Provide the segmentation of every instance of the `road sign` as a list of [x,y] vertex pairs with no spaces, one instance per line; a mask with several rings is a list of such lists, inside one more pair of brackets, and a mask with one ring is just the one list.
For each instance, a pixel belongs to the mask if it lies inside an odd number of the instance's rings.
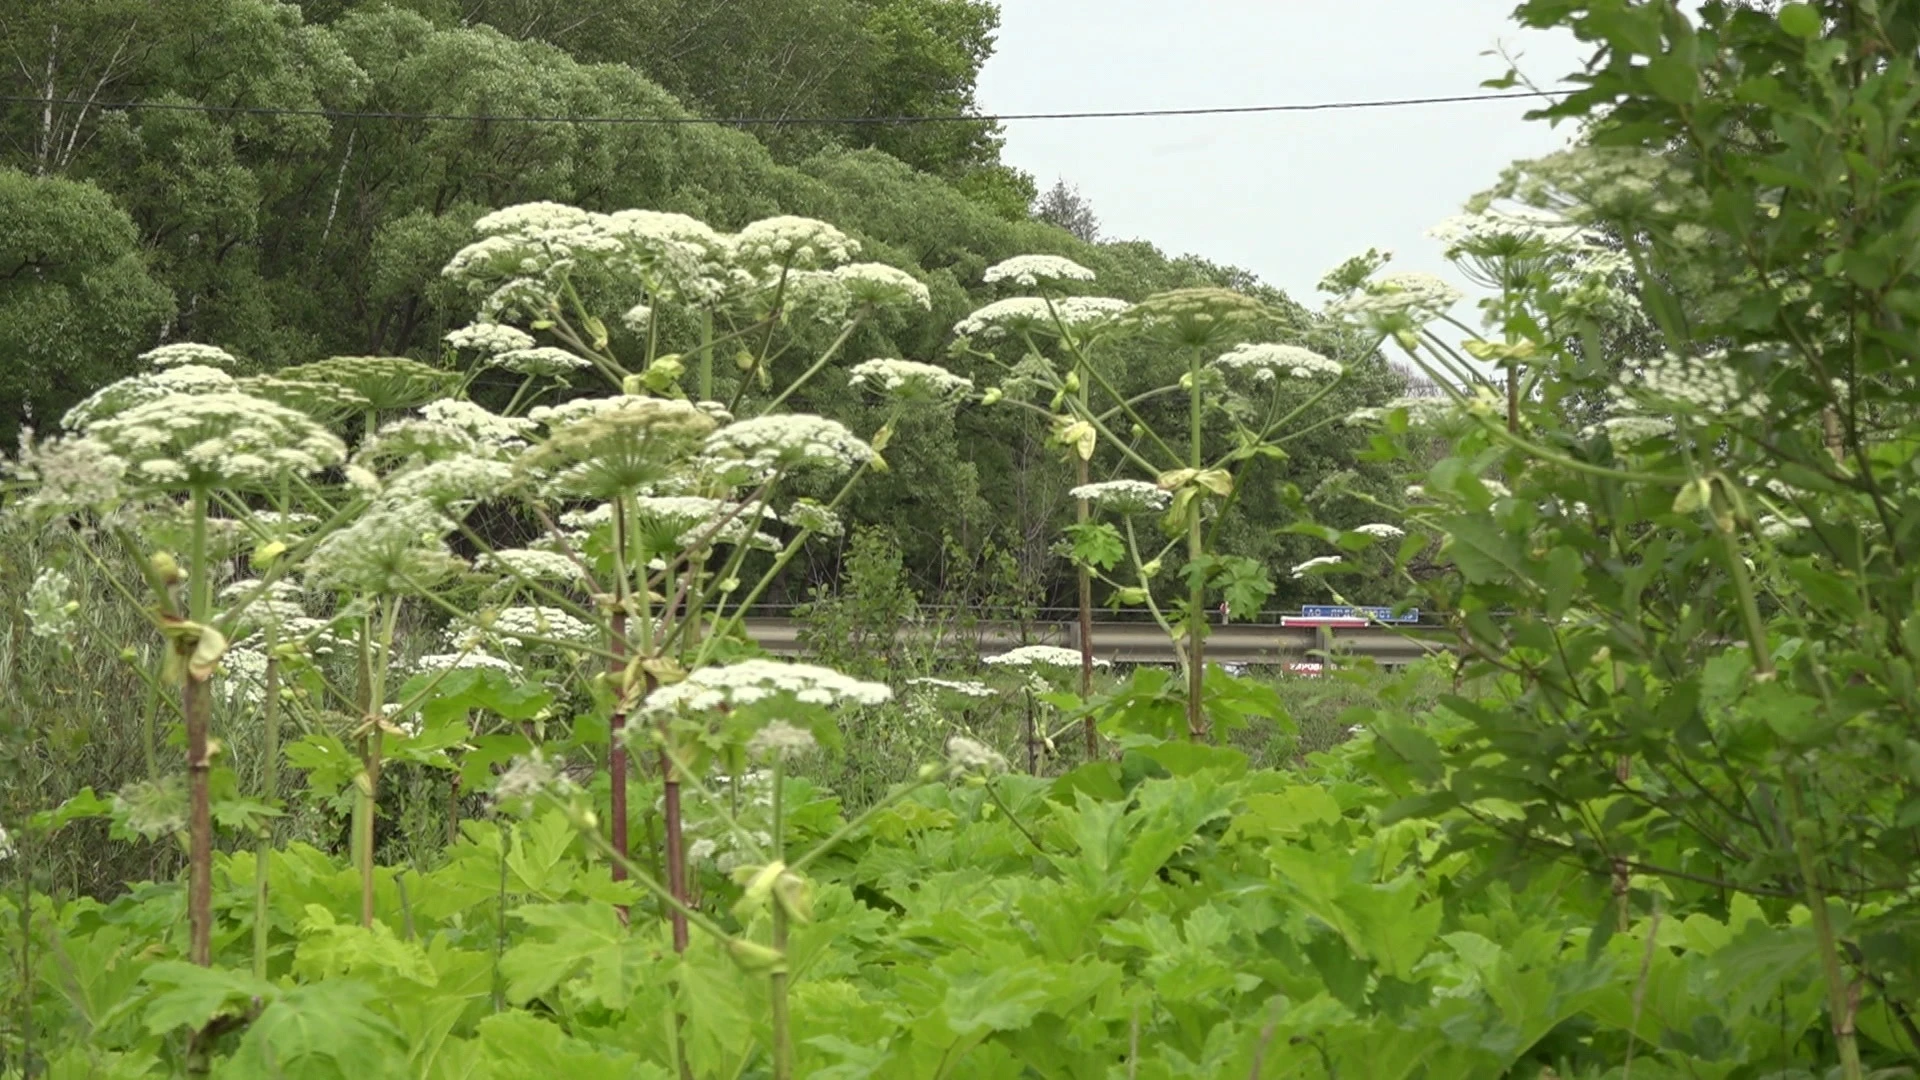
[[1419,609],[1409,609],[1396,614],[1391,607],[1359,607],[1328,605],[1303,605],[1300,618],[1304,620],[1342,620],[1361,619],[1376,622],[1414,624],[1419,622]]

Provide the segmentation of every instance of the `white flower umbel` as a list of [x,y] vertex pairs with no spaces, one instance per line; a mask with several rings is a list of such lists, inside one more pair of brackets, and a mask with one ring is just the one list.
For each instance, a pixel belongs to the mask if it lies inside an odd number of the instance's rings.
[[651,489],[671,478],[715,427],[715,421],[697,405],[688,401],[624,395],[533,411],[532,418],[547,425],[550,435],[520,458],[521,466],[542,479],[548,491],[556,495],[600,499]]
[[560,799],[572,793],[575,786],[557,765],[547,760],[541,750],[536,748],[531,754],[515,758],[495,783],[493,797],[496,806],[509,805],[550,795]]
[[424,419],[464,433],[483,446],[501,449],[521,449],[538,426],[530,419],[500,416],[473,402],[454,398],[444,398],[421,405],[419,412]]
[[475,222],[474,230],[484,236],[505,234],[535,229],[567,228],[583,224],[591,216],[589,212],[569,205],[547,201],[535,201],[507,207],[488,213]]
[[876,306],[916,306],[923,310],[931,310],[931,299],[928,287],[908,273],[895,267],[878,263],[858,263],[837,267],[833,273],[845,287],[853,303]]
[[1672,422],[1663,418],[1638,415],[1618,415],[1606,419],[1586,429],[1582,434],[1593,434],[1603,431],[1612,443],[1620,447],[1631,447],[1672,433],[1674,429]]
[[958,771],[995,773],[1007,771],[1008,765],[1005,757],[985,744],[965,736],[955,735],[947,741],[947,751],[950,765]]
[[[1016,648],[1004,653],[983,658],[983,662],[991,666],[1006,667],[1042,667],[1079,669],[1083,657],[1079,650],[1046,645],[1029,645]],[[1095,657],[1092,663],[1097,667],[1109,666],[1109,661]]]
[[1342,365],[1311,350],[1297,345],[1248,343],[1239,345],[1215,359],[1214,364],[1224,370],[1249,374],[1257,381],[1270,382],[1277,376],[1305,379],[1337,378],[1344,372]]
[[1321,556],[1309,559],[1291,568],[1291,576],[1296,579],[1303,579],[1321,570],[1344,565],[1344,560],[1339,556]]
[[453,526],[443,513],[429,502],[381,499],[345,528],[324,537],[313,549],[306,564],[309,577],[317,583],[354,591],[381,594],[405,593],[434,582],[464,565],[448,550],[443,537]]
[[1029,254],[1012,257],[990,267],[983,273],[983,281],[990,284],[1009,281],[1021,286],[1032,287],[1045,283],[1064,281],[1091,281],[1096,277],[1093,271],[1069,259],[1060,256],[1041,254]]
[[879,358],[861,362],[851,369],[850,385],[866,386],[884,394],[909,400],[946,401],[970,394],[973,388],[972,380],[956,375],[941,366],[898,359]]
[[953,693],[965,698],[982,699],[995,696],[995,691],[984,683],[974,680],[949,680],[932,677],[918,677],[909,680],[909,685]]
[[1460,290],[1434,275],[1420,272],[1408,272],[1380,276],[1363,283],[1360,289],[1327,305],[1328,316],[1361,324],[1381,333],[1391,333],[1418,328],[1446,314],[1462,297]]
[[1084,499],[1104,509],[1123,514],[1143,514],[1165,510],[1170,504],[1172,497],[1171,493],[1150,482],[1124,479],[1080,485],[1070,490],[1070,496],[1075,499]]
[[1037,297],[1012,297],[991,303],[977,310],[954,326],[954,333],[959,336],[994,340],[1007,335],[1020,333],[1057,334],[1062,326],[1071,331],[1106,321],[1130,310],[1133,306],[1124,301],[1101,297],[1068,297],[1051,301]]
[[868,463],[877,455],[870,445],[858,438],[839,422],[808,414],[774,414],[735,422],[713,432],[705,442],[704,455],[728,471],[759,475],[773,470],[812,467],[837,472]]
[[177,366],[131,376],[107,385],[76,405],[63,416],[60,426],[71,431],[85,431],[94,423],[140,405],[175,395],[235,392],[240,385],[233,376],[218,368],[199,364],[182,364]]
[[878,706],[891,698],[891,690],[885,684],[863,681],[817,665],[755,659],[697,669],[681,682],[655,690],[642,704],[638,714],[655,720],[684,713],[700,713],[788,696],[804,704],[834,707]]
[[644,336],[649,332],[653,319],[653,308],[645,303],[636,303],[627,309],[621,316],[621,323],[634,334]]
[[177,394],[142,404],[89,425],[89,435],[129,463],[130,474],[145,483],[164,488],[242,488],[264,486],[287,476],[306,476],[344,461],[347,452],[341,440],[305,414],[248,394],[224,392],[203,394]]
[[1397,539],[1405,536],[1405,530],[1401,527],[1385,523],[1369,523],[1355,527],[1352,531],[1378,539]]
[[268,655],[252,647],[232,647],[222,654],[219,661],[219,668],[222,678],[220,690],[228,706],[258,706],[264,700],[265,680],[268,664]]
[[481,321],[449,332],[444,339],[455,348],[491,355],[533,348],[536,339],[518,328],[498,323]]
[[495,670],[511,675],[517,675],[520,669],[512,662],[475,649],[455,652],[426,654],[419,657],[412,663],[412,670],[417,673],[435,673],[448,670],[473,669]]
[[534,581],[572,582],[581,578],[581,569],[572,559],[561,553],[547,550],[521,548],[517,549],[504,549],[483,554],[476,558],[475,566],[478,570],[502,573],[512,577]]
[[59,569],[45,568],[38,573],[28,590],[26,598],[26,614],[32,636],[45,639],[67,637],[77,628],[80,604],[72,599],[73,581]]
[[779,758],[790,759],[818,748],[817,741],[812,733],[776,718],[753,735],[748,742],[747,749],[750,755],[763,759]]
[[793,216],[778,216],[757,221],[745,227],[732,239],[735,259],[750,270],[784,266],[799,269],[811,269],[843,263],[859,253],[859,244],[834,227],[818,220]]
[[498,612],[488,629],[495,636],[524,646],[542,643],[528,639],[542,638],[570,642],[590,643],[598,640],[600,633],[596,627],[558,608],[534,605],[521,605],[505,608]]
[[442,508],[495,497],[506,491],[515,479],[515,470],[507,463],[475,456],[461,455],[427,463],[390,475],[385,482],[383,499],[403,501],[421,500]]
[[844,531],[844,523],[840,517],[826,506],[811,498],[801,498],[788,507],[785,513],[786,520],[795,527],[807,530],[822,537],[839,537]]
[[1784,539],[1810,527],[1810,521],[1807,517],[1796,515],[1779,515],[1768,513],[1760,516],[1756,523],[1756,529],[1763,538],[1770,540]]
[[1682,357],[1670,352],[1646,362],[1638,371],[1628,373],[1623,385],[1615,388],[1613,394],[1627,412],[1643,407],[1662,412],[1687,412],[1704,422],[1728,416],[1756,419],[1764,417],[1769,406],[1767,394],[1746,386],[1724,352],[1698,358]]
[[16,853],[16,848],[10,836],[4,826],[0,826],[0,862],[4,862],[15,857]]
[[285,628],[308,617],[300,589],[292,582],[280,578],[264,585],[259,579],[245,579],[225,585],[217,594],[231,614],[246,625]]
[[565,349],[549,346],[538,346],[511,350],[494,354],[487,358],[486,364],[522,375],[545,377],[557,377],[591,366],[591,362]]
[[1396,397],[1382,406],[1357,409],[1342,421],[1349,426],[1376,426],[1391,413],[1403,412],[1409,429],[1424,431],[1446,428],[1461,421],[1465,417],[1461,409],[1452,398],[1442,395]]
[[70,436],[37,442],[23,429],[19,453],[15,460],[5,464],[6,471],[25,486],[27,492],[12,503],[13,510],[30,515],[105,508],[123,498],[127,462],[99,440]]
[[779,544],[772,536],[756,531],[758,520],[774,516],[765,506],[753,507],[697,496],[638,496],[633,501],[635,530],[650,552],[661,553],[690,550],[697,545],[734,545],[745,544],[767,550],[777,550]]
[[178,343],[161,346],[142,354],[138,357],[156,370],[186,365],[196,365],[230,371],[240,366],[239,360],[227,351],[216,346],[196,343]]

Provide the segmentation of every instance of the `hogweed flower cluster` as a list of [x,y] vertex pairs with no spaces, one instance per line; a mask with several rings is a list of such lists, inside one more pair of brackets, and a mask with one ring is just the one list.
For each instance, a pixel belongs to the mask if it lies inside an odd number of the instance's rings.
[[1345,372],[1342,365],[1311,350],[1297,345],[1244,343],[1216,358],[1213,363],[1224,370],[1249,373],[1256,381],[1271,382],[1278,376],[1302,379],[1337,378]]
[[67,637],[77,628],[80,603],[72,598],[73,583],[70,577],[58,569],[44,568],[37,574],[27,593],[25,611],[32,636],[45,639]]
[[974,385],[971,379],[954,374],[941,366],[905,360],[880,358],[861,362],[851,369],[850,385],[866,386],[885,394],[912,400],[948,401],[970,394]]
[[1044,284],[1068,281],[1091,281],[1096,278],[1093,271],[1065,257],[1042,254],[1026,254],[1012,257],[990,267],[984,272],[982,281],[989,284],[1008,282],[1029,288]]
[[[1036,667],[1067,668],[1077,669],[1081,666],[1082,656],[1079,650],[1046,645],[1029,645],[1015,648],[1005,653],[983,658],[983,662],[990,666],[1027,668]],[[1096,667],[1111,666],[1109,661],[1097,657],[1092,660]]]
[[1103,509],[1122,514],[1145,514],[1163,511],[1171,504],[1172,494],[1156,484],[1144,481],[1124,479],[1092,483],[1075,487],[1068,494],[1075,499],[1084,499]]
[[654,719],[709,712],[725,707],[738,707],[787,696],[804,705],[865,707],[882,704],[892,697],[891,689],[884,684],[860,680],[825,667],[808,664],[756,659],[696,669],[683,681],[654,690],[640,707],[639,715]]

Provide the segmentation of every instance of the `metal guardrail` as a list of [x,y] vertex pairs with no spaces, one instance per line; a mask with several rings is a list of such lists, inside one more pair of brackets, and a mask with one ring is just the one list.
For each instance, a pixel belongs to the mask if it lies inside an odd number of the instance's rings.
[[[1339,655],[1370,658],[1386,666],[1398,666],[1450,649],[1418,626],[1390,629],[1375,627],[1344,629],[1238,622],[1211,628],[1206,642],[1206,658],[1217,663],[1260,665],[1312,662]],[[1001,620],[981,620],[961,631],[943,631],[926,625],[903,627],[903,631],[941,637],[961,648],[970,642],[981,655],[993,655],[1024,644],[1048,644],[1078,649],[1079,628],[1076,620],[1026,623]],[[1094,657],[1114,663],[1174,663],[1178,658],[1172,642],[1155,623],[1102,620],[1094,622],[1091,635]],[[800,655],[800,621],[776,616],[747,617],[744,629],[761,647],[776,655]]]

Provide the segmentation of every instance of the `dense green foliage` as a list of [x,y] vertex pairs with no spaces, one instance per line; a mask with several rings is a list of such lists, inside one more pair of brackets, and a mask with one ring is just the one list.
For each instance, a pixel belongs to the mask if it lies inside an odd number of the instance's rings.
[[[107,374],[123,372],[129,346],[193,340],[220,345],[265,371],[334,354],[440,357],[442,334],[472,317],[471,300],[439,284],[436,274],[486,209],[543,198],[607,211],[631,207],[684,212],[729,229],[778,212],[823,217],[865,242],[869,256],[923,273],[936,298],[931,310],[872,327],[856,345],[871,356],[935,357],[953,322],[975,306],[984,267],[1024,251],[1060,251],[1095,269],[1106,294],[1134,299],[1162,289],[1201,284],[1249,285],[1245,275],[1195,259],[1170,259],[1142,242],[1093,246],[1026,216],[1031,187],[999,165],[995,135],[981,124],[730,129],[705,125],[581,125],[247,113],[251,108],[468,116],[609,116],[674,119],[696,114],[789,116],[958,115],[972,109],[972,80],[989,51],[997,11],[974,0],[849,0],[743,4],[616,0],[564,5],[539,1],[284,4],[275,0],[61,0],[0,18],[0,46],[15,59],[0,77],[0,110],[0,166],[95,183],[132,217],[151,277],[172,293],[173,319],[164,323],[151,295],[124,284],[96,330],[61,337],[78,376],[36,392],[43,426]],[[1015,552],[1028,590],[1062,597],[1070,572],[1048,549],[1068,478],[1030,419],[1004,412],[964,417],[956,428],[903,432],[901,469],[860,496],[857,517],[897,529],[916,577],[937,589],[948,541]],[[1273,555],[1282,505],[1264,498],[1242,505],[1248,554]],[[37,341],[60,297],[49,297],[35,317],[5,324],[7,338]],[[848,417],[856,405],[823,385],[802,401],[817,412]],[[1347,470],[1356,440],[1325,442],[1325,473]],[[25,413],[0,410],[0,435],[8,440]],[[122,102],[235,110],[113,109]],[[115,248],[98,241],[75,248],[106,259]],[[1293,480],[1310,491],[1321,477],[1300,468]],[[780,594],[799,600],[809,583],[794,580]]]

